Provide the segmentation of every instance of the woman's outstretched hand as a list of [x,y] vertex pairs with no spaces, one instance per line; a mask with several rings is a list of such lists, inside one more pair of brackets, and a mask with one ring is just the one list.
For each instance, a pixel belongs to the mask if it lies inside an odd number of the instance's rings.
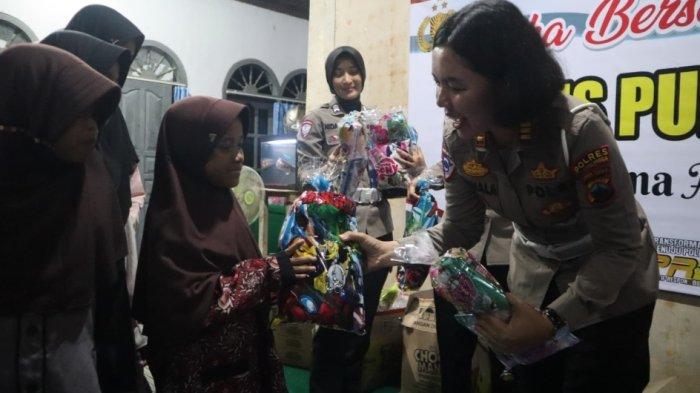
[[365,272],[370,273],[379,269],[393,266],[397,264],[391,260],[391,256],[395,248],[399,246],[398,241],[381,241],[364,233],[356,232],[346,232],[340,235],[341,239],[345,242],[356,242],[362,249],[366,258]]

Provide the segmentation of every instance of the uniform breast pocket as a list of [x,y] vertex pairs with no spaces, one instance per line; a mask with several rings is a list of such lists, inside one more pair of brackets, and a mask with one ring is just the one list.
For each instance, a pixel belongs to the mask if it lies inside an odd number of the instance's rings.
[[526,210],[526,214],[531,222],[544,223],[545,225],[568,221],[571,217],[575,215],[579,208],[574,184],[569,182],[553,182],[549,184],[536,183],[524,185],[524,189],[521,193],[523,196],[523,203],[529,207]]
[[473,187],[487,208],[489,208],[497,212],[501,212],[502,208],[500,200],[500,192],[497,181],[489,176],[481,178],[470,177],[460,173],[461,177],[471,186]]
[[327,146],[332,146],[339,145],[340,143],[339,131],[336,127],[335,129],[326,129],[325,132],[325,141]]

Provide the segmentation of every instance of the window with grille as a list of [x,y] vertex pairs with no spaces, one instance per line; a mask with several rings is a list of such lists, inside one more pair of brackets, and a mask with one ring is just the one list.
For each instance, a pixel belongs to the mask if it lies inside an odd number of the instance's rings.
[[154,41],[146,41],[137,54],[130,68],[129,77],[161,82],[183,84],[187,83],[186,76],[184,68],[174,52],[162,44]]
[[0,51],[12,45],[23,43],[30,43],[36,41],[36,35],[24,23],[8,14],[0,13]]
[[224,87],[224,97],[233,101],[248,105],[251,111],[251,128],[244,143],[245,165],[259,170],[261,165],[260,146],[261,142],[284,138],[293,138],[296,136],[280,130],[279,122],[285,120],[280,118],[282,108],[287,108],[280,103],[290,103],[304,107],[306,94],[306,70],[296,70],[289,74],[281,87],[272,70],[260,60],[248,59],[237,63],[229,70]]
[[288,76],[283,84],[282,93],[283,97],[297,100],[301,101],[305,101],[306,97],[307,77],[305,70],[300,70],[292,73]]

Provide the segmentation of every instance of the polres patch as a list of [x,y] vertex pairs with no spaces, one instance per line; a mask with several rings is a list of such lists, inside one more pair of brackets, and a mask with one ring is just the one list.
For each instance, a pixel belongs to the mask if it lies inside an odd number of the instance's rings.
[[313,120],[309,119],[304,119],[301,124],[300,127],[300,131],[299,131],[302,138],[306,139],[310,133],[311,129],[312,128],[314,124]]
[[575,176],[582,177],[586,172],[603,165],[609,166],[610,157],[609,156],[609,145],[603,145],[588,152],[579,157],[573,164],[571,169]]
[[454,161],[447,150],[443,148],[442,153],[442,158],[443,174],[446,181],[450,181],[454,174],[456,165],[455,165]]
[[606,204],[613,199],[615,192],[615,188],[612,179],[612,170],[610,164],[610,153],[608,145],[603,145],[586,153],[576,160],[572,167],[573,172],[578,181],[582,183],[586,191],[587,201],[592,205],[600,206]]

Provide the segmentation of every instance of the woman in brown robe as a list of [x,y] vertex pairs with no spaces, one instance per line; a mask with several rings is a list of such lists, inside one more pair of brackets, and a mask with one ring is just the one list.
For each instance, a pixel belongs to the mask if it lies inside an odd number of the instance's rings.
[[167,110],[161,125],[157,149],[154,183],[142,242],[134,301],[135,318],[143,323],[149,340],[147,358],[159,392],[286,392],[281,365],[275,353],[268,319],[271,302],[279,290],[314,271],[314,258],[288,258],[303,241],[273,257],[262,258],[242,211],[229,188],[237,185],[243,163],[242,145],[248,125],[248,109],[230,101],[199,96],[180,101]]

